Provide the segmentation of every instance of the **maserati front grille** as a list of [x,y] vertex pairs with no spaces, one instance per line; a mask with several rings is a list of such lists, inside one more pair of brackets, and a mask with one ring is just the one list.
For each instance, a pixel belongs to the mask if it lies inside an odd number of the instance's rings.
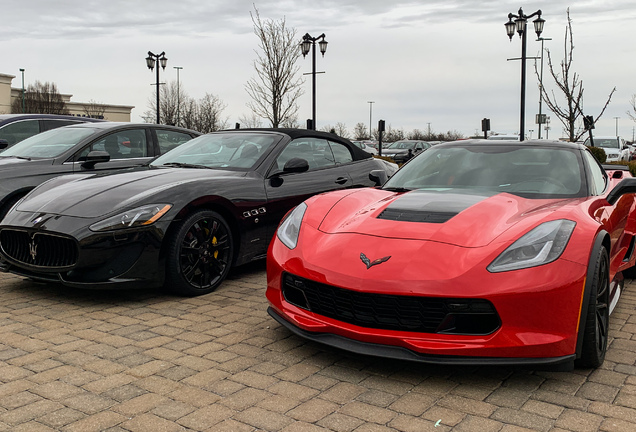
[[58,235],[34,231],[30,232],[25,230],[7,229],[0,230],[0,248],[6,257],[18,263],[33,267],[45,268],[53,270],[69,268],[75,265],[77,262],[79,254],[77,243],[74,239]]

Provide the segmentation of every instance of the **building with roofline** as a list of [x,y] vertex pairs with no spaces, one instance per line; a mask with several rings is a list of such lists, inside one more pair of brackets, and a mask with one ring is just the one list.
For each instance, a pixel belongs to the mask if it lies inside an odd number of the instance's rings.
[[[18,88],[12,87],[12,81],[16,76],[8,74],[4,74],[0,73],[0,114],[10,114],[13,101],[21,97],[22,89]],[[113,105],[98,103],[99,107],[104,109],[103,118],[105,120],[121,122],[130,122],[131,116],[131,112],[134,106],[122,105]],[[87,117],[86,110],[94,103],[84,102],[79,102],[71,101],[72,94],[60,94],[72,116]]]

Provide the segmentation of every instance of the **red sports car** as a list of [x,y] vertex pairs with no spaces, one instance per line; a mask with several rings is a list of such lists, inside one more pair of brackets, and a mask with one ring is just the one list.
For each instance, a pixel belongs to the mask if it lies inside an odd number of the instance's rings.
[[442,364],[522,364],[597,367],[603,362],[608,342],[609,318],[623,287],[623,275],[635,276],[636,180],[624,166],[601,166],[585,146],[571,143],[468,140],[436,145],[409,162],[381,187],[333,192],[310,198],[290,212],[280,225],[267,253],[269,315],[293,332],[308,339],[361,354]]

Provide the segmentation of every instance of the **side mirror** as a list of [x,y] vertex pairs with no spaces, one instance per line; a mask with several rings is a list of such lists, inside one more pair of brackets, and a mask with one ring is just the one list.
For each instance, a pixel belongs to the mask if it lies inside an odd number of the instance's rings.
[[9,142],[5,139],[0,139],[0,150],[3,150],[9,147]]
[[95,150],[90,152],[89,152],[82,164],[81,163],[82,168],[89,169],[93,169],[97,163],[109,162],[110,158],[110,154],[108,152]]
[[636,193],[636,178],[632,177],[624,179],[613,188],[609,193],[606,199],[610,205],[614,205],[618,200],[621,197],[626,194]]
[[300,158],[290,158],[285,164],[283,168],[283,173],[299,173],[308,171],[309,169],[308,161],[304,159]]
[[382,186],[388,179],[388,177],[387,173],[383,170],[372,170],[369,174],[369,180],[374,181],[376,186]]

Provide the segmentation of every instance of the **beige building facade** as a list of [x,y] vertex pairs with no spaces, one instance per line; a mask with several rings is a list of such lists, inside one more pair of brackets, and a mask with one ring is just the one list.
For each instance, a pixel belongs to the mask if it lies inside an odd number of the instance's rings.
[[[12,87],[12,81],[17,76],[0,73],[0,114],[7,114],[11,113],[11,106],[14,100],[20,98],[23,89]],[[105,120],[121,122],[130,122],[131,116],[131,111],[135,106],[99,104],[100,110],[103,106],[104,112],[103,116]],[[91,103],[84,103],[71,101],[72,95],[68,94],[60,94],[71,114],[75,116],[86,116],[87,107],[91,106]]]

